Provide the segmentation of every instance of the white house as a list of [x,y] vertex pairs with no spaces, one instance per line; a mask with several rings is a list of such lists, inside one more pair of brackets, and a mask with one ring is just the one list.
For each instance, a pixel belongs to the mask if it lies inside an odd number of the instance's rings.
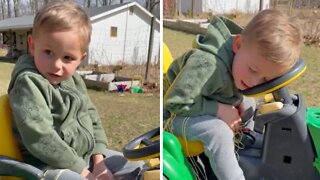
[[133,2],[128,4],[123,5],[107,10],[108,7],[92,8],[87,12],[90,14],[93,30],[92,35],[92,43],[90,44],[89,59],[90,64],[100,63],[105,64],[116,64],[122,62],[129,64],[142,64],[146,62],[148,54],[151,24],[153,25],[153,43],[151,59],[151,63],[155,63],[159,60],[160,48],[160,20],[154,19],[152,24],[153,15],[137,3]]
[[[195,15],[205,13],[209,13],[220,14],[234,12],[253,13],[259,11],[260,4],[260,0],[177,0],[178,5],[177,3],[178,8],[182,13],[187,14],[192,13],[192,6],[193,8],[193,14]],[[262,3],[262,9],[268,9],[270,5],[270,0],[263,0]]]
[[[136,2],[100,7],[93,7],[85,10],[90,17],[92,24],[92,33],[91,42],[89,48],[88,64],[104,64],[109,65],[122,63],[131,64],[143,64],[147,62],[148,52],[151,52],[150,57],[150,62],[153,64],[158,62],[160,51],[160,22],[149,12]],[[2,34],[2,44],[6,44],[12,47],[17,51],[21,53],[27,52],[27,37],[32,31],[32,27],[34,16],[23,16],[21,17],[7,19],[0,21],[0,31]],[[153,39],[150,51],[149,51],[149,46],[151,31],[151,24],[153,27]]]

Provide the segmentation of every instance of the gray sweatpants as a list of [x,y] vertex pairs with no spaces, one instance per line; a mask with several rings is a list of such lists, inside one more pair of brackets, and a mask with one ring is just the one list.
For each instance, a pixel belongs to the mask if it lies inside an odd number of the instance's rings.
[[[141,161],[136,161],[134,162],[128,161],[124,158],[122,153],[116,151],[110,150],[106,150],[105,154],[107,158],[104,161],[109,170],[113,173],[115,179],[120,180],[135,180],[139,174],[145,162]],[[67,169],[51,169],[45,171],[45,180],[80,180],[85,179],[79,175],[80,174],[74,172]]]
[[[235,154],[234,141],[233,142],[234,133],[225,122],[221,120],[216,117],[207,115],[192,117],[182,117],[176,116],[171,125],[171,129],[174,134],[184,137],[188,140],[194,140],[201,141],[204,145],[204,151],[210,162],[211,167],[219,180],[244,180],[245,178],[242,170],[239,165]],[[255,103],[253,99],[249,98],[244,98],[245,109],[252,108]],[[253,125],[249,123],[251,127]]]

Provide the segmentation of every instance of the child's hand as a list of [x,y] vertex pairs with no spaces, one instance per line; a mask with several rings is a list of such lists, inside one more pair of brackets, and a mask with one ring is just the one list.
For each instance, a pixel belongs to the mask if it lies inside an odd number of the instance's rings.
[[103,161],[102,161],[99,163],[94,165],[93,173],[97,178],[99,180],[112,180],[114,179],[112,174],[110,170],[106,167]]
[[102,155],[98,154],[99,155],[94,155],[92,159],[93,159],[93,173],[97,178],[99,180],[113,180],[114,178],[111,172],[105,165],[104,160]]
[[240,117],[243,117],[245,114],[244,115],[245,111],[244,103],[243,102],[237,106],[236,107],[238,110]]
[[227,123],[230,128],[235,132],[235,131],[239,130],[241,122],[242,122],[241,119],[239,111],[237,108],[231,105],[224,104],[220,103],[218,103],[218,109],[217,116],[226,123]]
[[89,180],[95,180],[98,178],[93,174],[86,168],[84,168],[81,173],[80,175],[86,179]]

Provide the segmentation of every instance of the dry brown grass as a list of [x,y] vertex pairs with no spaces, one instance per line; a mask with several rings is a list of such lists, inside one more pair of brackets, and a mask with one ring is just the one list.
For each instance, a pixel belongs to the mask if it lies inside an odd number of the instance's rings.
[[8,49],[4,48],[0,48],[0,57],[6,56],[8,53]]
[[[314,45],[320,47],[320,9],[316,8],[290,8],[290,6],[288,6],[278,5],[275,9],[279,10],[286,13],[287,14],[291,17],[295,18],[295,19],[299,24],[301,27],[303,31],[305,44],[308,45]],[[255,14],[247,14],[235,12],[236,13],[227,14],[227,16],[232,17],[234,17],[230,19],[232,19],[239,24],[243,26],[244,26],[253,18]]]
[[125,93],[123,96],[118,93],[110,93],[98,92],[93,90],[89,90],[89,94],[92,100],[97,108],[102,120],[103,125],[108,137],[108,143],[110,148],[122,151],[124,145],[128,143],[129,140],[131,140],[139,135],[148,131],[152,129],[160,126],[160,100],[158,95],[145,93],[143,94],[135,94]]
[[0,95],[6,94],[7,93],[7,89],[11,78],[11,72],[14,66],[14,64],[13,63],[1,62],[0,60]]
[[[320,8],[309,8],[303,7],[297,8],[293,6],[294,2],[290,1],[284,1],[282,2],[277,4],[274,8],[289,15],[289,16],[294,18],[300,25],[301,26],[303,31],[305,44],[310,45],[314,45],[320,47]],[[237,11],[232,11],[234,12],[223,14],[221,15],[223,15],[234,21],[238,24],[244,27],[248,24],[249,21],[253,18],[256,13],[244,13]],[[211,19],[212,15],[212,13],[204,13],[193,17],[193,18],[210,19]],[[177,17],[175,18],[184,19],[189,18],[191,17],[186,17],[182,15],[182,16]]]

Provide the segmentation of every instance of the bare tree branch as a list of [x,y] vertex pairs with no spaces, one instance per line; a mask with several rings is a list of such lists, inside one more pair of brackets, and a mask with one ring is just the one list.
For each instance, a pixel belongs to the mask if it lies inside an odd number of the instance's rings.
[[1,7],[2,13],[1,11],[2,15],[1,14],[3,20],[5,17],[5,0],[1,0]]

